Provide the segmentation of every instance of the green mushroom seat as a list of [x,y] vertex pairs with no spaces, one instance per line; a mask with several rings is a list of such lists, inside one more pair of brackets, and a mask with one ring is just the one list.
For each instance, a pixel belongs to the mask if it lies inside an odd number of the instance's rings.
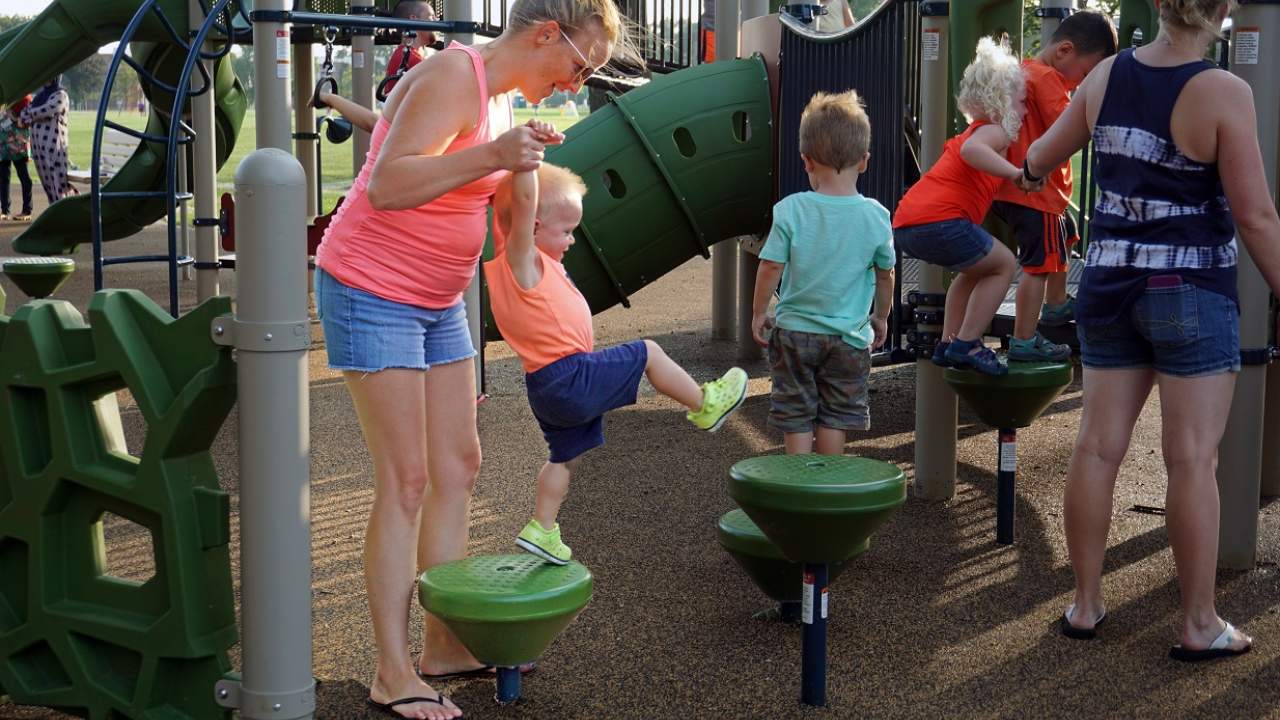
[[574,561],[559,567],[528,554],[473,556],[433,567],[423,573],[419,581],[419,598],[424,609],[440,618],[479,661],[500,667],[513,667],[536,660],[592,599],[593,577],[586,567]]
[[[803,564],[788,560],[782,552],[741,509],[734,509],[721,516],[717,525],[719,542],[757,585],[769,598],[780,603],[799,603],[802,598]],[[830,564],[829,579],[833,582],[848,566],[848,562],[869,549],[870,542],[869,537],[854,548],[851,554],[844,560]]]
[[871,535],[906,498],[907,486],[902,470],[891,464],[871,459],[845,456],[803,455],[772,455],[746,459],[735,464],[730,471],[729,495],[788,560],[799,563],[836,563],[847,559],[865,547]]
[[966,369],[949,368],[944,371],[944,379],[985,424],[995,428],[1008,429],[1027,427],[1045,411],[1074,378],[1072,364],[1064,362],[1010,362],[1008,374],[1001,376],[993,376]]
[[46,298],[62,286],[75,270],[75,261],[65,257],[20,257],[5,259],[0,269],[28,296],[38,299]]

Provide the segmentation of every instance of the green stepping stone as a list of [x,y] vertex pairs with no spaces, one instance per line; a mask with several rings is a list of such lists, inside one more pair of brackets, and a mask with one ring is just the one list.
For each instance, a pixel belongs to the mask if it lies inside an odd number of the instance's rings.
[[834,563],[849,558],[906,498],[906,482],[902,471],[889,463],[858,457],[810,455],[771,455],[739,461],[730,470],[729,493],[746,514],[781,551],[792,562],[819,562]]
[[[802,598],[802,580],[803,568],[801,563],[789,561],[778,548],[741,509],[734,509],[721,516],[717,526],[719,542],[766,595],[777,602],[800,602]],[[829,569],[829,581],[833,582],[848,566],[848,561],[868,550],[870,542],[869,537],[854,548],[852,552],[845,560],[831,563]]]
[[4,260],[2,267],[4,274],[12,280],[24,293],[33,298],[40,299],[47,297],[60,288],[75,270],[75,263],[72,259],[63,257],[23,257]]
[[591,600],[594,580],[586,567],[576,562],[557,567],[529,554],[510,554],[473,557],[433,567],[422,574],[419,583],[419,598],[424,608],[441,619],[479,661],[502,667],[511,667],[536,660]]
[[944,379],[978,416],[985,423],[993,427],[1007,429],[1027,427],[1043,412],[1073,380],[1073,369],[1071,363],[1055,362],[1010,362],[1008,374],[1001,376],[993,376],[966,369],[949,368],[944,371]]

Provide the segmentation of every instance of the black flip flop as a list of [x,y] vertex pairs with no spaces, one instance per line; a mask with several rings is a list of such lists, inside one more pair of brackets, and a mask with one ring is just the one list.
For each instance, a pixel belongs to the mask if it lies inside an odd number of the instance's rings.
[[1088,628],[1080,628],[1072,625],[1068,617],[1073,611],[1075,607],[1073,603],[1063,614],[1060,618],[1060,628],[1061,634],[1071,639],[1078,640],[1088,640],[1095,639],[1097,634],[1096,629],[1106,621],[1107,615],[1105,611],[1096,621],[1092,627]]
[[[417,696],[398,699],[387,703],[380,703],[374,700],[370,697],[365,700],[369,707],[382,713],[398,718],[407,718],[393,709],[400,706],[418,703],[433,703],[444,707],[446,698],[442,693],[438,693],[437,698],[430,698]],[[460,720],[463,716],[459,716],[456,720]]]
[[1233,657],[1245,654],[1252,649],[1252,643],[1240,649],[1233,649],[1227,646],[1236,630],[1232,624],[1227,622],[1223,631],[1208,648],[1197,650],[1186,649],[1181,644],[1170,647],[1169,658],[1183,662],[1199,662],[1227,657]]
[[418,674],[424,681],[431,682],[445,681],[458,679],[481,678],[490,678],[494,676],[494,665],[484,665],[470,670],[439,674],[428,674],[420,672]]

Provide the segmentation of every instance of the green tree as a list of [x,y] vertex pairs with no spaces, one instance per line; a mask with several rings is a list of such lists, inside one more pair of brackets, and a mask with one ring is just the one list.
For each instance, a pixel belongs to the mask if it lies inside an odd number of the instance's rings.
[[72,107],[80,109],[96,107],[101,96],[110,62],[110,56],[96,53],[71,68],[63,76],[63,84],[67,91]]
[[0,33],[4,32],[14,27],[24,24],[32,19],[32,16],[10,15],[0,15]]

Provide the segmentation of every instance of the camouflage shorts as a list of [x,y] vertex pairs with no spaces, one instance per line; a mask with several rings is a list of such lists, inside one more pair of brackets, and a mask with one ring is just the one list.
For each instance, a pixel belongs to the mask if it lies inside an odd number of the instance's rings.
[[815,424],[834,429],[849,430],[865,430],[869,428],[868,378],[871,366],[870,350],[854,348],[838,336],[786,330],[775,326],[770,337],[768,351],[773,386],[769,424],[785,433],[811,432]]

